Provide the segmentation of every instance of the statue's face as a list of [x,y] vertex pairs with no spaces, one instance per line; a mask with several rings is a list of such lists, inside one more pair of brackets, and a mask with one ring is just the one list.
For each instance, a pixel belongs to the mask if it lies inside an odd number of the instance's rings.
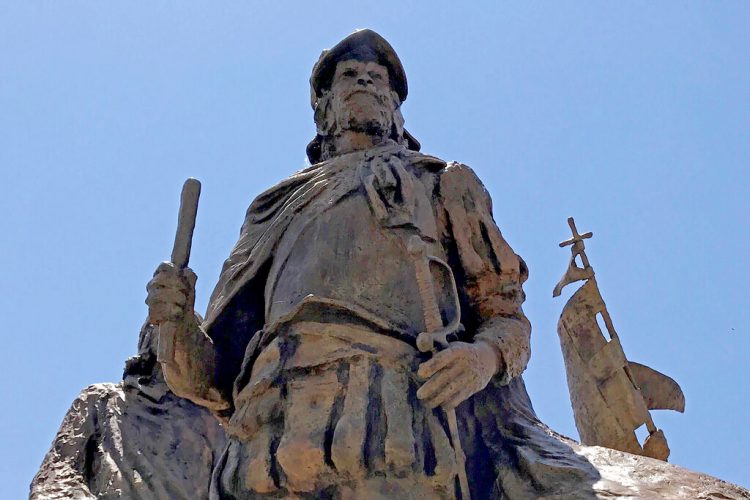
[[331,86],[332,100],[332,109],[339,130],[351,130],[369,133],[375,135],[387,135],[391,129],[394,107],[387,68],[375,62],[361,62],[353,59],[339,62],[336,67]]

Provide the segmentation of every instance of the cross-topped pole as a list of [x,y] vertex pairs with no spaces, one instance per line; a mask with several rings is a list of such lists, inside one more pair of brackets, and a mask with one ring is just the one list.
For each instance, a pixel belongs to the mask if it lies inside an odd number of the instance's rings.
[[[572,216],[567,219],[573,235],[573,237],[558,244],[562,248],[571,245],[571,256],[567,270],[565,274],[555,287],[553,291],[553,296],[556,297],[560,295],[563,288],[569,284],[580,280],[593,279],[593,270],[585,253],[584,240],[592,237],[594,233],[590,232],[579,234]],[[580,255],[583,267],[579,267],[576,261],[576,257]]]
[[[614,359],[627,360],[619,342],[619,338],[598,287],[595,276],[585,252],[584,240],[593,237],[593,232],[579,234],[573,217],[567,218],[573,237],[558,244],[561,248],[572,245],[571,251],[572,255],[566,272],[553,291],[553,297],[559,296],[565,286],[576,281],[589,280],[589,293],[595,294],[596,302],[600,303],[600,308],[593,313],[600,313],[610,338],[608,345],[608,349],[619,351]],[[643,445],[644,455],[666,461],[669,455],[669,448],[663,432],[657,428],[645,405],[640,389],[629,365],[626,361],[622,368],[633,387],[641,397],[639,398],[643,406],[643,416],[649,435]],[[577,265],[575,258],[580,255],[583,268]]]
[[583,234],[579,234],[573,217],[569,217],[567,220],[570,228],[573,234],[573,237],[558,244],[562,248],[566,246],[575,245],[572,250],[574,255],[579,254],[581,258],[584,268],[589,268],[590,266],[588,259],[585,253],[585,248],[583,240],[591,238],[593,235],[592,231]]

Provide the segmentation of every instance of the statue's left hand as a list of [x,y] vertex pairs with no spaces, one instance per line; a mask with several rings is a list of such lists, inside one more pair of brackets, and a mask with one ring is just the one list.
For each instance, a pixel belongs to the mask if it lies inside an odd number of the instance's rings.
[[454,408],[474,394],[486,387],[490,380],[500,369],[498,355],[494,349],[488,342],[478,341],[474,343],[456,342],[451,343],[448,348],[436,354],[429,360],[420,365],[417,374],[426,381],[417,392],[417,397],[425,403],[430,408],[441,406],[447,409]]

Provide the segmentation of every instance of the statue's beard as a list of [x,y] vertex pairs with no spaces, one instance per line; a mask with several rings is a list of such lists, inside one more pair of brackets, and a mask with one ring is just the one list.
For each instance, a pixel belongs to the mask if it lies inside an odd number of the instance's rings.
[[356,91],[337,99],[333,100],[333,111],[337,130],[342,131],[351,131],[360,132],[375,136],[386,136],[390,134],[393,122],[393,112],[388,105],[387,97],[375,93],[363,91]]

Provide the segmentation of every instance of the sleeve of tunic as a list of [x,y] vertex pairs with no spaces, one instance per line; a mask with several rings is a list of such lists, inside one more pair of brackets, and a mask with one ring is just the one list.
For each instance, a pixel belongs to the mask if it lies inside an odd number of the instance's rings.
[[461,300],[462,321],[475,340],[481,339],[490,343],[501,356],[500,384],[505,385],[525,370],[530,356],[530,337],[531,327],[521,308],[525,297],[522,286],[528,276],[528,270],[524,262],[511,248],[505,240],[492,217],[492,203],[488,193],[474,172],[467,166],[457,163],[449,163],[440,177],[439,194],[443,210],[439,217],[442,221],[443,237],[449,250],[449,261],[454,270]]

